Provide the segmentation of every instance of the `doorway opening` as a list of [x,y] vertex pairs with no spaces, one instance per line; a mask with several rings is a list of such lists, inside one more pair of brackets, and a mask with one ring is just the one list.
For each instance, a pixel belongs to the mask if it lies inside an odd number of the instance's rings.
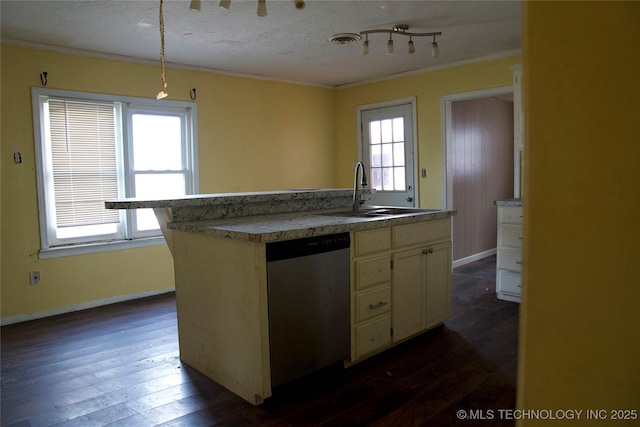
[[514,197],[515,178],[514,153],[513,86],[505,87],[454,95],[443,97],[442,102],[444,135],[443,140],[445,156],[444,196],[446,209],[457,209],[457,214],[452,218],[453,250],[453,268],[496,254],[497,220],[497,212],[494,201]]

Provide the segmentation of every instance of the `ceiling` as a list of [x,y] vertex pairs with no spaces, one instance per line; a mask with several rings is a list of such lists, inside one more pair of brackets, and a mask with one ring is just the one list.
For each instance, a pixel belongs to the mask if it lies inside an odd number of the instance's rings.
[[[521,44],[521,6],[519,1],[435,1],[425,0],[397,1],[307,0],[304,10],[295,9],[293,0],[267,0],[267,17],[257,17],[257,0],[232,0],[230,10],[219,7],[218,0],[202,0],[201,12],[191,11],[189,0],[164,0],[165,50],[167,65],[178,64],[191,68],[247,75],[280,80],[333,87],[374,80],[398,74],[517,51]],[[64,52],[88,55],[108,54],[115,58],[158,61],[160,56],[159,0],[89,0],[23,1],[1,0],[0,5],[2,43],[43,48],[53,47]],[[371,29],[388,29],[398,24],[407,24],[413,32],[443,32],[437,39],[441,56],[431,58],[431,37],[413,38],[417,52],[410,55],[407,51],[408,37],[395,35],[395,55],[386,55],[387,34],[369,34],[370,54],[361,56],[362,41],[348,44],[334,44],[327,39],[337,33],[356,33]]]

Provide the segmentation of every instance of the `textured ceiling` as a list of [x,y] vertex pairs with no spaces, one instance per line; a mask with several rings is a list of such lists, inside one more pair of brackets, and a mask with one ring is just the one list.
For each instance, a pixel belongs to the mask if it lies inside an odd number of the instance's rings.
[[[292,0],[267,0],[268,15],[264,18],[256,15],[257,0],[232,0],[230,10],[219,7],[217,0],[202,0],[201,12],[190,11],[188,0],[164,0],[166,59],[168,63],[218,71],[250,75],[310,84],[337,86],[382,78],[401,73],[520,50],[521,19],[520,1],[391,1],[307,0],[304,10],[296,10]],[[39,47],[54,46],[67,52],[88,54],[92,52],[158,61],[160,48],[159,25],[159,0],[102,0],[22,1],[2,0],[0,4],[2,42]],[[356,33],[369,29],[390,28],[398,24],[406,24],[415,32],[443,32],[437,39],[441,56],[432,59],[430,52],[432,38],[414,38],[416,54],[407,54],[407,37],[395,35],[395,55],[385,55],[388,34],[370,34],[370,55],[361,55],[362,42],[340,45],[329,42],[329,36],[338,33]]]

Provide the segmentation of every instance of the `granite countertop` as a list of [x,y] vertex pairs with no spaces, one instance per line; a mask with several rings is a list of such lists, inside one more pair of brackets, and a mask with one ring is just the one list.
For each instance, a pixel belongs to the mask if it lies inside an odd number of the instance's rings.
[[511,199],[497,200],[493,203],[497,206],[522,206],[522,199],[520,198],[513,198]]
[[455,214],[455,211],[445,210],[418,212],[389,216],[365,217],[333,216],[327,214],[332,210],[310,212],[295,212],[209,220],[197,221],[173,222],[168,224],[168,228],[173,230],[191,232],[227,238],[260,242],[271,242],[353,231],[365,230],[448,218]]
[[[104,203],[107,209],[130,209],[153,208],[160,221],[170,230],[190,232],[226,238],[259,242],[269,242],[345,232],[378,228],[448,218],[455,214],[455,210],[412,209],[411,212],[391,215],[369,216],[338,216],[330,214],[350,211],[353,203],[353,189],[296,189],[276,191],[192,195],[173,199],[153,200],[132,199],[111,200]],[[371,194],[376,190],[359,190],[363,194]],[[375,207],[365,205],[362,209]]]

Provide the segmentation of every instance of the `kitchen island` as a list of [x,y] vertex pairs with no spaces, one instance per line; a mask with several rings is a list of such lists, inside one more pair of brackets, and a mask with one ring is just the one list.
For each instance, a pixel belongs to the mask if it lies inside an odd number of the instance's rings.
[[107,208],[118,209],[153,208],[174,259],[178,325],[181,360],[253,404],[261,404],[272,392],[269,335],[269,313],[266,247],[269,243],[347,232],[350,236],[350,279],[351,353],[345,364],[355,363],[443,322],[448,315],[450,302],[451,244],[450,218],[454,211],[418,209],[386,211],[366,206],[358,215],[350,215],[353,191],[349,189],[318,189],[188,196],[169,200],[150,200],[128,199],[106,202]]

